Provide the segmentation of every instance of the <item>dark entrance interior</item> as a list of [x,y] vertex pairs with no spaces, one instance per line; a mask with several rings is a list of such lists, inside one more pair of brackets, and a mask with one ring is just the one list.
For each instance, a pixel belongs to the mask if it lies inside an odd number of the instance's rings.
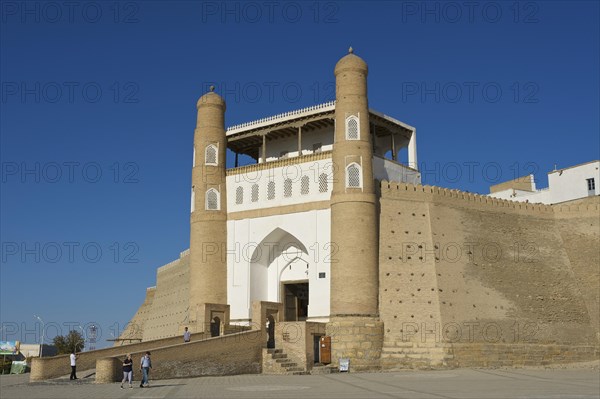
[[211,320],[210,329],[211,337],[215,337],[220,335],[220,321],[219,317],[214,317],[212,321]]
[[316,364],[320,363],[320,340],[321,336],[315,335],[313,337],[313,352],[314,363]]
[[275,348],[275,321],[272,315],[269,315],[267,321],[268,325],[267,326],[268,341],[267,342],[267,348]]
[[285,321],[305,321],[308,313],[308,307],[309,287],[308,283],[290,283],[288,284],[284,284],[284,293]]

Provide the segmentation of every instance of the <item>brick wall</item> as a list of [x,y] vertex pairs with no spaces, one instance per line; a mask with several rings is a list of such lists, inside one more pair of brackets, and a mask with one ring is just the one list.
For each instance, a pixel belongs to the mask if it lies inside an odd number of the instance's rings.
[[145,318],[143,322],[143,337],[144,341],[153,340],[170,337],[179,334],[185,324],[189,322],[188,312],[189,302],[189,255],[187,254],[179,259],[158,269],[156,280],[157,282],[153,300],[150,307],[150,311],[145,314]]
[[334,366],[339,366],[339,359],[345,358],[350,359],[350,368],[355,371],[372,370],[378,370],[380,367],[380,359],[382,355],[382,350],[384,335],[384,323],[374,318],[348,317],[337,317],[331,319],[326,328],[327,335],[331,336],[331,364]]
[[115,341],[114,346],[121,346],[123,342],[128,343],[139,341],[143,339],[144,324],[149,317],[151,317],[152,308],[156,287],[150,287],[146,289],[146,293],[144,301],[138,310],[126,326],[119,338],[126,341]]
[[282,350],[304,370],[310,370],[314,363],[314,336],[324,336],[326,331],[326,323],[304,322],[278,322],[275,327],[275,347]]
[[[182,336],[178,336],[169,338],[114,347],[79,353],[77,363],[77,369],[82,371],[96,368],[96,361],[99,359],[116,356],[123,357],[128,353],[133,353],[151,351],[157,348],[178,344],[182,342]],[[69,374],[71,370],[70,365],[69,355],[60,355],[55,357],[33,358],[30,377],[30,381],[38,381],[58,377]],[[204,339],[206,338],[203,333],[192,334],[192,342]]]
[[[194,341],[189,343],[166,346],[150,350],[153,368],[150,373],[150,379],[159,379],[244,374],[257,374],[261,372],[261,360],[264,337],[261,331],[254,330],[225,336],[211,338],[201,341]],[[102,382],[109,382],[114,370],[109,367],[98,368],[97,381]],[[139,363],[146,350],[132,353],[135,379],[140,381]],[[113,367],[117,367],[117,374],[121,364],[120,363],[113,363]],[[106,359],[100,359],[103,365],[108,365]]]
[[600,239],[600,196],[595,196],[555,206],[555,219],[565,249],[570,262],[575,281],[581,293],[590,318],[590,322],[595,330],[598,341],[600,341],[600,253],[598,246]]
[[598,228],[599,202],[597,197],[579,203],[551,206],[513,202],[441,188],[382,182],[380,228],[380,318],[385,323],[382,367],[428,367],[519,364],[539,358],[546,362],[589,360],[597,358],[598,336]]

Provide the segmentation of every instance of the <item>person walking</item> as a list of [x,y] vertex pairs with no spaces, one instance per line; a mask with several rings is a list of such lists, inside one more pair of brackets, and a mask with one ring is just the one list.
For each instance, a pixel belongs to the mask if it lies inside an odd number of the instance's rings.
[[75,351],[73,351],[70,355],[70,361],[71,369],[70,380],[74,380],[78,379],[76,375],[76,362],[77,356],[75,353]]
[[186,343],[190,342],[191,338],[191,334],[188,330],[188,327],[185,327],[183,337],[184,343]]
[[152,369],[152,364],[150,356],[150,352],[146,352],[144,356],[141,359],[140,368],[142,372],[142,380],[140,384],[141,389],[145,386],[145,387],[149,387],[149,374],[151,367]]
[[122,380],[120,388],[124,389],[123,383],[124,384],[127,379],[129,383],[129,388],[131,389],[133,388],[132,384],[133,374],[133,361],[131,357],[131,354],[127,354],[125,359],[123,362],[123,380]]

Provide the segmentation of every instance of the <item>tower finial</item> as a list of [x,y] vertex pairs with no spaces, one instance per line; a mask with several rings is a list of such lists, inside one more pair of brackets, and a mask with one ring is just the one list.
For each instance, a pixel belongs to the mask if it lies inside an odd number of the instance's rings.
[[210,92],[214,92],[215,86],[213,85],[212,84],[209,88]]
[[350,46],[348,51],[349,51],[350,54],[354,53],[353,52],[353,48]]

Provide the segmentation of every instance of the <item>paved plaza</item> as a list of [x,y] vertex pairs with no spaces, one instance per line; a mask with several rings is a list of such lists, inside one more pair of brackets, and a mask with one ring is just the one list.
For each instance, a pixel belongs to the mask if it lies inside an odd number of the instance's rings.
[[0,377],[0,398],[123,398],[149,399],[172,398],[317,398],[321,399],[338,398],[350,399],[355,398],[503,398],[574,398],[583,399],[600,398],[600,376],[598,368],[580,369],[460,369],[440,371],[403,371],[380,373],[350,373],[297,376],[249,375],[179,379],[151,381],[151,388],[139,388],[139,382],[131,389],[120,390],[118,383],[110,384],[95,384],[91,376],[72,382],[67,379],[59,379],[47,382],[29,383],[29,375],[4,375]]

